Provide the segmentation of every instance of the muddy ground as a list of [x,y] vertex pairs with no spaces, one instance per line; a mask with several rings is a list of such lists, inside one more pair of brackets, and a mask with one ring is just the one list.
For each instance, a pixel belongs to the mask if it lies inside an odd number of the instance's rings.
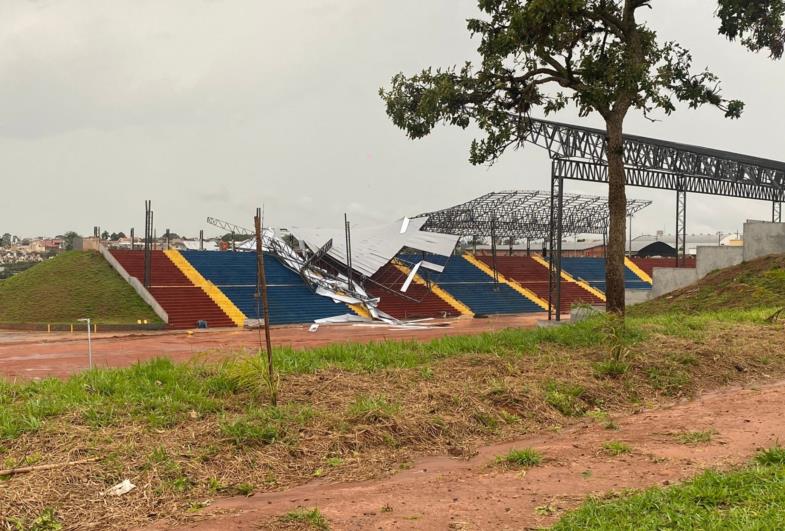
[[[481,448],[469,461],[445,456],[420,459],[409,469],[381,481],[330,484],[321,480],[286,491],[217,500],[206,510],[205,520],[180,529],[212,530],[278,528],[275,518],[298,508],[318,508],[334,529],[349,530],[382,529],[448,529],[491,530],[536,528],[554,523],[565,510],[576,507],[587,496],[669,484],[686,479],[709,467],[728,468],[745,462],[759,449],[772,446],[785,437],[785,381],[763,387],[733,388],[704,395],[696,400],[645,411],[614,420],[619,430],[609,430],[599,423],[588,421],[562,431],[537,435]],[[514,448],[537,448],[544,455],[543,465],[526,470],[503,470],[494,465],[494,459]],[[687,432],[715,431],[709,443],[685,445],[679,437]],[[608,440],[625,442],[633,452],[612,458],[601,447]],[[154,529],[168,528],[164,523]]]

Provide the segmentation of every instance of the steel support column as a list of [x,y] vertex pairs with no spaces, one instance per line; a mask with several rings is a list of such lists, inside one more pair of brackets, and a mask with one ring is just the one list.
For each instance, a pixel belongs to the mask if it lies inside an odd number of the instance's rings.
[[550,253],[549,270],[549,320],[555,316],[556,321],[561,321],[561,265],[563,218],[563,178],[556,173],[555,161],[552,165],[551,196],[551,214],[549,234],[549,249]]
[[782,223],[782,201],[777,200],[772,202],[772,223]]
[[682,185],[677,189],[676,208],[676,267],[683,267],[685,264],[685,259],[687,251],[686,244],[686,222],[687,200],[687,194]]
[[496,217],[492,217],[491,222],[491,243],[492,265],[495,288],[498,289],[498,282],[497,262],[496,229]]

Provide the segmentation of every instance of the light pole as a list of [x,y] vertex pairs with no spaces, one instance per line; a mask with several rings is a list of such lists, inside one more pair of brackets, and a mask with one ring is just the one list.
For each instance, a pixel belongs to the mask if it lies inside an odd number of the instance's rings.
[[88,352],[89,368],[92,369],[93,367],[92,347],[91,336],[91,318],[83,318],[77,320],[81,322],[86,322],[87,326],[88,348]]

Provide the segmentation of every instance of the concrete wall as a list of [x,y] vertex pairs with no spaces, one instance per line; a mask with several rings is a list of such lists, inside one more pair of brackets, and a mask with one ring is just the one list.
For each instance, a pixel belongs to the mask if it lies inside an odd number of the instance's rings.
[[710,273],[716,270],[734,266],[742,263],[744,259],[744,251],[743,247],[731,247],[725,246],[721,247],[711,246],[702,246],[697,248],[697,262],[696,266],[698,279],[703,278]]
[[651,298],[655,298],[665,294],[685,287],[697,282],[698,278],[697,268],[653,268],[653,286],[651,292]]
[[629,306],[642,303],[647,301],[651,296],[651,290],[645,289],[625,289],[625,304]]
[[785,223],[776,223],[753,221],[747,221],[744,225],[744,233],[743,260],[747,261],[764,256],[775,254],[781,254],[785,253]]
[[130,275],[114,257],[104,246],[100,246],[98,250],[107,261],[120,275],[124,280],[130,284],[139,295],[153,310],[162,320],[165,324],[169,322],[168,314],[167,313],[138,279]]

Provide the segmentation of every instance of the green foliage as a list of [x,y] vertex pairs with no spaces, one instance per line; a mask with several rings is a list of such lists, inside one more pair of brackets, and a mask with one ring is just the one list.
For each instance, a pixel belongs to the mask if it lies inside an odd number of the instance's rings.
[[683,433],[677,435],[677,440],[682,444],[693,446],[693,445],[706,444],[711,442],[716,434],[716,430],[712,429],[699,431],[691,431]]
[[785,448],[778,445],[771,448],[760,452],[756,457],[756,462],[762,465],[775,466],[780,466],[785,465]]
[[717,15],[721,21],[719,32],[732,40],[740,40],[744,46],[753,51],[768,49],[772,58],[781,58],[785,47],[785,0],[719,0]]
[[271,444],[288,436],[293,436],[313,417],[313,411],[310,407],[291,404],[283,406],[253,407],[245,414],[237,417],[224,419],[221,423],[222,433],[230,439],[236,446],[263,445]]
[[73,323],[79,318],[90,317],[98,324],[136,323],[137,319],[146,319],[151,322],[161,322],[155,313],[97,252],[86,252],[70,251],[41,263],[0,283],[0,322],[57,323]]
[[510,450],[506,455],[496,457],[496,463],[519,468],[529,468],[539,465],[542,461],[542,454],[535,449],[529,448],[517,449]]
[[306,525],[309,529],[322,530],[329,530],[329,524],[327,520],[317,508],[309,509],[301,508],[299,509],[288,513],[281,518],[281,522],[288,523]]
[[584,392],[582,387],[567,383],[553,381],[546,384],[545,397],[546,402],[565,416],[580,416],[584,414],[586,410],[585,406],[580,400]]
[[785,529],[785,453],[780,449],[773,449],[759,454],[758,465],[727,473],[708,471],[682,485],[666,488],[654,488],[617,498],[601,499],[590,499],[574,512],[569,513],[551,529],[555,531],[566,531],[590,529],[600,531],[644,529],[696,530],[752,529],[756,530]]
[[[675,100],[687,102],[693,108],[707,103],[720,108],[730,117],[739,117],[744,105],[738,101],[725,101],[720,95],[716,76],[708,71],[693,71],[691,54],[675,42],[660,42],[655,31],[635,19],[638,9],[651,6],[646,2],[594,0],[569,1],[557,0],[479,0],[478,5],[483,17],[468,20],[468,31],[479,39],[480,64],[475,66],[468,62],[460,68],[428,69],[409,77],[399,73],[393,78],[390,88],[379,91],[392,121],[412,138],[426,137],[439,122],[465,128],[473,122],[486,134],[485,138],[472,144],[471,162],[477,164],[495,161],[508,147],[521,143],[526,120],[510,120],[510,114],[523,118],[536,107],[548,114],[560,110],[570,103],[575,104],[583,117],[596,111],[607,120],[622,120],[630,107],[648,114],[658,109],[668,115],[675,109]],[[550,95],[545,85],[556,86],[559,92]]]
[[389,403],[385,397],[381,396],[360,396],[349,406],[349,416],[356,420],[361,420],[371,423],[380,422],[389,419],[399,411],[399,405]]
[[610,456],[615,457],[620,455],[627,454],[632,452],[632,448],[627,444],[623,442],[619,441],[610,441],[602,444],[602,448],[605,453]]

